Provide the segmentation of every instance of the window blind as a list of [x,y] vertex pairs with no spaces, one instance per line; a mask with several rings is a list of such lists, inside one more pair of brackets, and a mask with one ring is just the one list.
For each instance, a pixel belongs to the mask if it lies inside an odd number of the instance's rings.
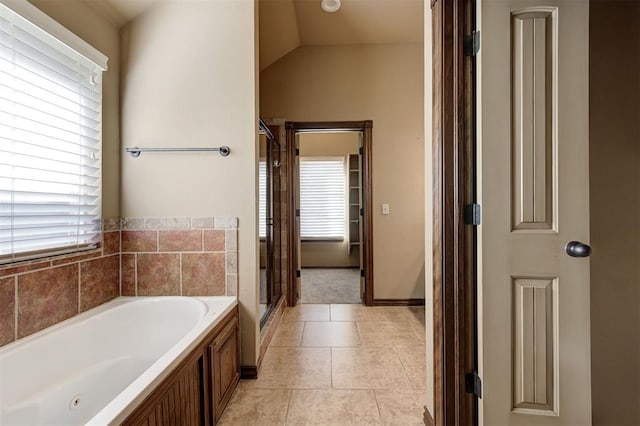
[[300,226],[301,238],[312,239],[344,239],[345,231],[345,224],[346,174],[344,158],[328,158],[324,159],[308,158],[300,158]]
[[100,240],[101,222],[101,177],[102,73],[103,68],[52,36],[4,5],[0,3],[0,263],[77,250],[93,246]]
[[261,160],[259,163],[259,216],[259,238],[266,238],[266,161]]

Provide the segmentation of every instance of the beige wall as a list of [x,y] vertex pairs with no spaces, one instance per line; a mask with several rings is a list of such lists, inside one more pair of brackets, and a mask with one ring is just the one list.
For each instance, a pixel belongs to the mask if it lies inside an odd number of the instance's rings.
[[259,15],[260,27],[259,34],[260,38],[259,61],[259,69],[263,70],[280,58],[288,53],[300,45],[297,21],[293,0],[259,0]]
[[[263,71],[260,76],[261,115],[268,117],[279,117],[294,121],[373,120],[373,182],[374,298],[403,299],[424,297],[424,139],[423,44],[390,45],[312,46],[298,48]],[[391,214],[386,216],[381,215],[381,203],[389,203]]]
[[[351,132],[347,133],[308,133],[299,135],[299,148],[301,157],[346,157],[350,154],[358,154],[361,137],[359,133]],[[359,250],[349,251],[349,242],[346,238],[343,242],[309,241],[302,241],[301,246],[301,267],[359,267]],[[348,232],[349,220],[345,215],[345,228]],[[346,208],[347,216],[350,209]]]
[[108,57],[108,71],[103,74],[103,113],[102,180],[103,184],[102,199],[102,215],[106,218],[118,217],[120,212],[120,149],[119,116],[119,39],[117,27],[105,19],[91,8],[85,1],[77,0],[58,1],[54,0],[30,0],[30,2],[71,31],[100,51]]
[[299,135],[299,148],[301,157],[307,157],[340,156],[345,157],[350,154],[358,154],[361,136],[359,132],[339,132],[335,133],[304,133]]
[[123,28],[121,33],[122,65],[122,146],[157,147],[205,147],[228,145],[232,152],[226,159],[215,153],[147,153],[136,159],[125,154],[122,158],[122,217],[235,216],[239,218],[238,249],[239,294],[242,338],[242,365],[256,365],[258,347],[257,300],[258,267],[257,208],[257,113],[255,3],[251,0],[220,1],[205,0],[201,1],[161,2]]
[[640,3],[631,1],[590,0],[590,150],[591,243],[593,250],[591,262],[592,405],[593,425],[640,425],[640,144]]

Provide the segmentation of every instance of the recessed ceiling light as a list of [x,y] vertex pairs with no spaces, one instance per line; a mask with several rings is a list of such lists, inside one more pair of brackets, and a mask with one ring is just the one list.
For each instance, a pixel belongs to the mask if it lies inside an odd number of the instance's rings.
[[341,5],[341,0],[321,0],[321,5],[322,9],[326,12],[331,13],[335,12],[340,9]]

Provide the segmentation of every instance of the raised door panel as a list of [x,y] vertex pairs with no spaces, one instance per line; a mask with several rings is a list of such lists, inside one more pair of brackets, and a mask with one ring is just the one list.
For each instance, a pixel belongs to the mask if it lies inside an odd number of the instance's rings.
[[513,308],[514,321],[512,342],[513,346],[513,411],[524,413],[539,411],[557,415],[558,407],[557,349],[558,301],[558,281],[556,277],[513,277]]
[[556,230],[557,222],[557,175],[556,171],[557,159],[557,133],[556,129],[557,117],[557,52],[557,8],[534,8],[511,13],[511,61],[512,151],[512,227],[514,231],[527,230]]

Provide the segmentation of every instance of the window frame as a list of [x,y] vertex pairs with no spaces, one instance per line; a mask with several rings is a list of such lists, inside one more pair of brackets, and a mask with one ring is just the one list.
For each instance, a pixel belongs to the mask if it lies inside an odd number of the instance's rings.
[[[23,93],[21,100],[5,113],[9,117],[18,117],[35,122],[46,116],[50,127],[65,121],[75,128],[84,128],[89,116],[96,123],[91,136],[77,130],[71,133],[78,139],[72,137],[64,143],[77,146],[77,151],[59,150],[77,158],[74,162],[49,157],[50,163],[65,163],[67,169],[78,168],[77,182],[61,181],[60,184],[93,189],[92,193],[39,191],[43,194],[38,198],[31,190],[24,192],[43,208],[46,217],[58,216],[64,218],[77,207],[79,213],[72,217],[86,216],[90,221],[78,219],[76,223],[69,222],[59,227],[76,231],[56,238],[67,239],[46,247],[44,236],[53,234],[35,234],[35,240],[42,236],[40,245],[29,248],[24,239],[17,240],[13,233],[18,229],[15,218],[24,217],[15,214],[15,206],[27,202],[14,200],[19,190],[14,189],[15,182],[33,179],[51,184],[55,181],[37,179],[42,174],[34,168],[21,176],[9,171],[5,178],[10,182],[11,188],[5,190],[9,200],[7,233],[9,251],[0,255],[0,268],[21,263],[77,253],[81,254],[100,248],[103,242],[102,210],[103,176],[102,152],[103,138],[104,73],[108,68],[108,57],[102,53],[26,0],[9,0],[1,3],[3,19],[11,33],[4,31],[10,44],[5,47],[12,50],[21,43],[27,49],[58,63],[56,57],[75,62],[74,79],[64,74],[71,83],[80,87],[98,84],[98,88],[82,94],[78,88],[77,99],[69,98],[79,108],[92,108],[81,100],[85,98],[96,102],[92,117],[80,111],[73,120],[56,115],[54,104],[47,98],[35,96],[33,90],[50,93],[49,87],[27,80],[24,92],[15,89],[16,73],[6,72],[7,82],[4,87],[15,93]],[[31,138],[24,140],[8,135],[20,127],[7,125],[8,132],[6,137],[13,145],[5,151],[13,156],[23,157],[22,164],[13,159],[5,163],[7,171],[15,167],[30,170],[23,165],[25,160],[31,157],[48,161],[44,153],[39,156],[37,152],[60,149],[53,141],[57,139],[51,134],[40,134],[41,141]],[[33,62],[35,68],[18,66],[28,73],[37,73],[43,78],[49,78],[57,70],[42,71],[47,65],[38,61],[34,54],[21,54],[22,58]],[[57,211],[49,207],[61,201],[47,202],[45,198],[54,194],[78,199]],[[50,165],[47,172],[71,177],[71,172]],[[34,153],[19,150],[16,145],[35,145]],[[36,221],[21,228],[37,230],[40,223]],[[16,53],[7,64],[16,70]],[[53,107],[42,109],[41,102],[50,102]],[[15,241],[22,241],[22,248],[16,250]],[[33,113],[18,112],[16,105]],[[34,130],[28,127],[23,132],[35,135]],[[83,161],[86,156],[94,162],[89,165]],[[38,45],[27,43],[27,39],[33,39]],[[82,199],[94,199],[87,205]],[[17,102],[12,96],[6,102]],[[22,212],[35,217],[40,214]],[[43,221],[42,226],[54,223]]]

